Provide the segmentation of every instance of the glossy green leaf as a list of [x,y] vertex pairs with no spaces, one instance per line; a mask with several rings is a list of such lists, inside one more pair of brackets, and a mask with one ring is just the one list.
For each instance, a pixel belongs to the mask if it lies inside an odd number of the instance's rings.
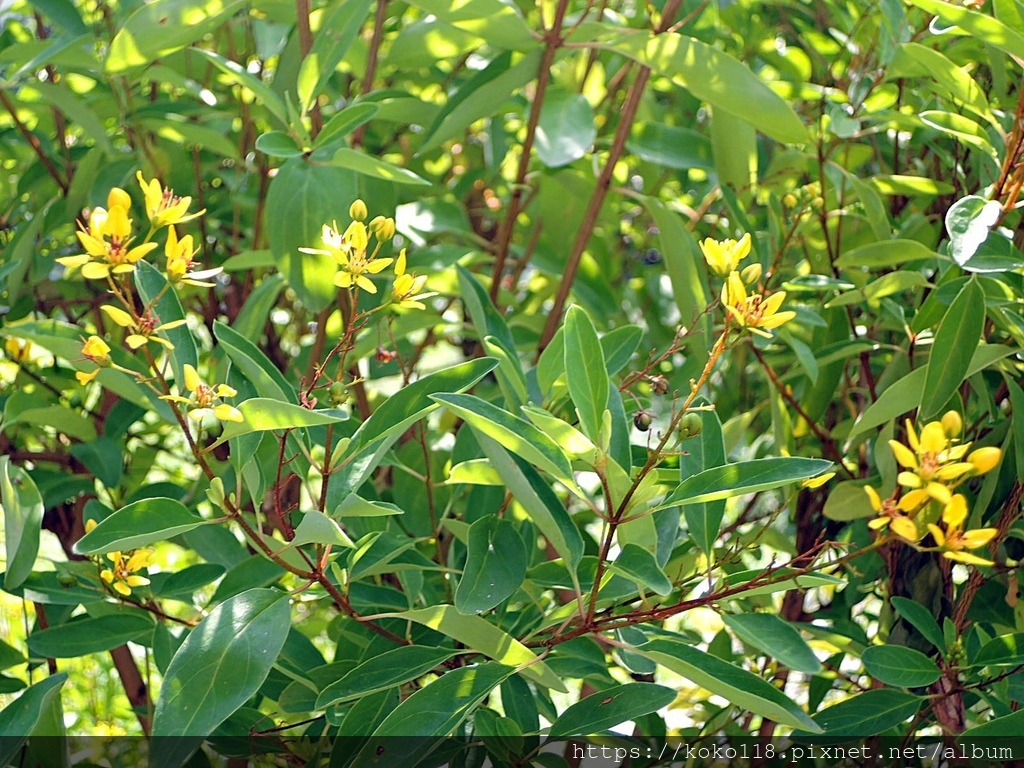
[[[256,98],[259,104],[267,110],[284,125],[288,125],[287,111],[282,101],[277,94],[240,64],[224,57],[212,51],[197,48],[192,50],[190,55],[200,56],[216,66],[227,78],[230,83],[241,86],[249,90]],[[169,0],[178,3],[186,3],[190,0]]]
[[613,686],[586,697],[566,709],[551,726],[548,736],[548,740],[595,734],[629,720],[633,720],[668,706],[676,697],[677,693],[674,689],[652,683],[637,682]]
[[539,47],[539,42],[523,18],[518,8],[496,0],[465,0],[455,3],[438,0],[414,0],[411,4],[455,27],[487,41],[498,48],[522,51],[529,51]]
[[547,688],[562,692],[566,690],[559,677],[527,647],[502,630],[479,616],[461,614],[451,605],[442,604],[420,609],[382,615],[415,622],[431,628],[504,665],[512,667],[520,667],[519,672],[532,681]]
[[746,614],[723,615],[723,621],[744,642],[758,649],[791,669],[810,674],[817,674],[823,668],[814,653],[794,626],[777,616],[766,613],[744,613]]
[[708,138],[699,132],[666,124],[651,122],[638,122],[633,125],[629,139],[626,144],[628,150],[643,160],[665,167],[680,170],[695,168],[709,170],[714,167],[711,144]]
[[936,415],[947,403],[968,375],[972,358],[981,340],[985,319],[985,296],[976,279],[971,279],[963,287],[947,311],[936,333],[924,382],[919,415],[923,421]]
[[718,500],[749,493],[777,488],[822,474],[831,468],[832,462],[826,460],[797,457],[771,457],[726,465],[706,470],[685,480],[660,504],[658,508]]
[[580,306],[571,306],[566,314],[565,357],[565,366],[570,395],[579,414],[582,430],[594,443],[599,444],[604,412],[608,406],[609,384],[603,350],[590,316]]
[[[679,459],[681,478],[688,478],[708,469],[725,465],[726,453],[721,423],[716,410],[694,411],[701,417],[702,427],[700,434],[687,441],[685,446],[686,452]],[[725,512],[725,499],[685,505],[683,512],[689,534],[704,552],[710,556],[713,551]],[[709,404],[704,398],[698,398],[693,404],[697,406]]]
[[554,442],[531,423],[516,417],[484,400],[470,395],[438,395],[432,398],[469,423],[474,430],[493,439],[505,448],[550,473],[557,479],[573,485],[571,467],[565,454]]
[[889,599],[897,613],[913,626],[930,642],[938,649],[945,652],[946,646],[942,631],[932,613],[924,606],[906,597],[894,596]]
[[377,104],[371,102],[353,104],[335,114],[325,125],[314,141],[314,147],[323,147],[340,140],[362,125],[366,124],[376,115],[380,108]]
[[844,268],[860,267],[879,268],[901,266],[913,261],[938,258],[936,253],[922,244],[913,240],[898,239],[883,241],[857,247],[842,254],[836,261],[836,266]]
[[527,555],[525,545],[514,524],[510,521],[492,516],[487,516],[470,525],[465,569],[456,589],[454,603],[459,612],[470,614],[479,614],[490,610],[514,593],[521,586],[526,575]]
[[325,687],[317,696],[315,709],[323,709],[330,705],[353,700],[415,680],[430,672],[457,653],[455,650],[414,645],[392,649],[361,663],[338,680]]
[[[1020,734],[1024,731],[1024,710],[1019,710],[1010,714],[994,718],[986,722],[968,729],[964,731],[956,737],[957,741],[961,745],[961,752],[968,755],[972,754],[971,742],[975,739],[985,740],[978,745],[986,756],[993,754],[992,749],[997,747],[991,740],[999,738],[1013,738],[1015,743],[1019,743]],[[1013,746],[1003,747],[1009,750],[1008,755],[1014,755]],[[1004,754],[1000,751],[994,754]]]
[[[746,65],[733,57],[697,39],[674,33],[654,34],[646,32],[636,32],[606,46],[631,58],[687,88],[694,96],[747,121],[760,131],[781,142],[800,144],[807,141],[807,132],[800,118],[785,101],[754,75]],[[715,72],[715,77],[709,77],[708,72]]]
[[274,399],[262,397],[248,400],[237,406],[244,418],[243,422],[226,422],[224,430],[218,444],[235,437],[255,432],[286,430],[340,423],[348,420],[348,413],[334,409],[312,410],[300,406]]
[[862,660],[867,671],[874,678],[888,685],[906,688],[924,687],[932,684],[942,675],[935,663],[921,652],[905,646],[890,645],[870,646],[862,655]]
[[0,712],[0,734],[4,734],[5,738],[0,739],[0,765],[8,765],[15,758],[25,741],[36,728],[45,712],[60,695],[60,689],[67,680],[68,674],[63,672],[45,678],[26,689]]
[[317,510],[312,510],[304,513],[294,532],[294,537],[289,543],[292,547],[311,543],[349,547],[354,547],[353,543],[336,522],[323,513]]
[[103,520],[92,530],[76,542],[75,550],[78,554],[91,555],[134,549],[167,539],[205,525],[210,522],[192,513],[178,501],[168,498],[148,498],[129,504]]
[[4,518],[4,541],[7,569],[4,575],[3,586],[7,591],[23,585],[31,572],[38,554],[42,521],[44,510],[42,498],[32,478],[21,468],[13,465],[8,457],[0,457],[0,504],[3,508]]
[[451,670],[408,697],[385,718],[354,758],[352,765],[394,768],[411,768],[441,744],[439,737],[451,734],[487,696],[515,671],[511,668],[492,662]]
[[779,723],[793,727],[819,731],[813,720],[782,692],[760,677],[698,649],[680,640],[669,638],[658,637],[633,649],[638,653],[685,677],[709,691],[722,697],[733,704]]
[[129,642],[151,634],[155,623],[148,616],[132,613],[122,615],[114,614],[92,618],[76,618],[66,623],[33,633],[28,639],[29,650],[36,658],[71,658],[110,650]]
[[289,158],[301,156],[304,152],[303,148],[297,144],[295,140],[285,132],[274,130],[262,134],[255,140],[255,149],[269,156],[280,158]]
[[642,547],[634,543],[626,543],[622,548],[619,554],[609,566],[612,571],[622,576],[645,586],[660,595],[668,595],[672,590],[671,582],[659,565],[654,555]]
[[340,517],[376,517],[403,514],[403,510],[395,505],[387,502],[378,502],[366,500],[354,493],[348,495],[342,503],[335,509],[334,514]]
[[814,732],[832,738],[855,739],[873,736],[900,725],[916,714],[922,705],[922,698],[909,693],[888,689],[877,689],[860,693],[818,712],[813,718],[819,729],[810,733],[796,732],[803,738],[810,738]]
[[1024,35],[1016,31],[991,16],[959,6],[951,5],[940,0],[908,0],[914,5],[934,14],[948,24],[958,27],[965,32],[1019,59],[1024,58]]
[[311,49],[303,60],[298,74],[297,93],[303,109],[309,109],[321,93],[355,40],[362,26],[366,22],[371,0],[344,0],[329,7],[321,24],[315,35]]
[[537,127],[534,148],[538,157],[544,165],[550,168],[559,168],[585,156],[590,150],[597,136],[593,111],[586,97],[573,90],[561,88],[552,88],[545,93]]
[[192,43],[214,30],[234,14],[243,4],[242,0],[154,0],[137,8],[111,42],[104,67],[109,74],[120,74],[134,68],[147,65]]
[[945,226],[950,238],[950,254],[956,262],[962,266],[971,259],[989,235],[991,229],[1001,218],[1001,203],[979,196],[971,195],[960,199],[947,210],[945,217]]
[[971,661],[971,666],[1010,667],[1024,664],[1024,633],[1013,633],[996,637],[984,645]]
[[514,360],[516,347],[514,339],[504,318],[491,301],[487,292],[476,277],[460,264],[456,263],[455,267],[458,279],[460,296],[480,337],[492,336]]
[[71,447],[71,454],[85,466],[106,488],[116,488],[123,477],[124,454],[119,443],[107,437],[99,437],[90,443],[77,443]]
[[227,600],[213,609],[187,637],[172,659],[165,676],[156,705],[153,723],[153,736],[206,736],[248,700],[262,685],[284,644],[290,625],[290,607],[287,595],[276,590],[251,589]]
[[346,147],[341,147],[332,155],[331,164],[361,174],[398,184],[422,186],[430,185],[429,182],[411,171],[381,160],[368,154]]

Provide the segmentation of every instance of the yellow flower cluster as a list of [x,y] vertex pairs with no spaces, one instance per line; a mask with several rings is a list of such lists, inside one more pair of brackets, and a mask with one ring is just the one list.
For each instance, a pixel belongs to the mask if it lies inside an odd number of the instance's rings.
[[769,295],[758,292],[748,294],[747,288],[760,280],[762,269],[760,264],[749,265],[740,272],[739,265],[749,255],[751,248],[751,237],[748,232],[739,241],[731,240],[718,241],[708,238],[699,244],[707,263],[713,271],[726,279],[721,294],[722,304],[729,316],[739,327],[768,338],[772,335],[766,331],[776,328],[795,317],[795,311],[779,311],[786,295],[783,290]]
[[[304,253],[330,256],[340,265],[333,284],[344,289],[359,288],[375,295],[378,289],[369,276],[378,274],[394,263],[395,278],[392,290],[392,301],[395,306],[412,309],[425,309],[422,300],[435,294],[421,292],[427,280],[426,276],[417,276],[406,272],[406,250],[402,249],[397,259],[379,257],[381,246],[395,236],[395,221],[391,218],[377,216],[365,224],[368,215],[367,208],[362,200],[357,199],[350,205],[349,214],[351,222],[342,233],[336,223],[332,225],[323,224],[321,238],[324,248],[299,248]],[[371,236],[375,241],[371,250]]]
[[137,575],[137,572],[148,567],[152,557],[152,551],[148,549],[141,549],[127,555],[116,551],[107,554],[107,558],[111,561],[112,567],[101,570],[100,577],[118,593],[125,596],[130,595],[133,587],[145,586],[151,582],[148,578]]
[[951,561],[991,566],[991,562],[965,551],[983,547],[993,539],[997,532],[994,528],[963,530],[969,513],[965,496],[953,491],[969,478],[992,471],[1001,461],[1001,449],[994,447],[985,447],[970,451],[971,443],[959,443],[964,424],[958,412],[949,411],[939,421],[931,421],[923,427],[919,436],[910,420],[906,421],[907,445],[890,439],[889,446],[902,469],[896,479],[903,493],[883,500],[874,488],[866,485],[865,490],[877,515],[868,525],[873,529],[878,530],[888,527],[895,535],[915,545],[930,531],[939,551]]
[[161,399],[184,404],[189,407],[189,416],[198,422],[209,415],[223,421],[244,422],[244,416],[238,409],[231,405],[217,400],[236,396],[237,391],[226,384],[208,385],[201,379],[193,366],[186,363],[183,367],[185,389],[192,394],[188,398],[178,395],[164,395]]

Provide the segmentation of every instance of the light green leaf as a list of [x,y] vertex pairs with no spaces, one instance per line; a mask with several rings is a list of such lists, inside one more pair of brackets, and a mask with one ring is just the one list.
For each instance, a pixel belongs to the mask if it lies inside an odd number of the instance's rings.
[[114,614],[92,618],[75,618],[66,623],[33,633],[28,639],[29,650],[37,658],[71,658],[110,650],[153,632],[154,622],[144,614],[132,613],[122,615]]
[[832,466],[832,462],[826,460],[797,457],[772,457],[726,465],[706,470],[683,481],[657,508],[661,508],[724,499],[748,493],[776,488],[822,474]]
[[328,7],[320,27],[316,32],[312,47],[302,62],[298,76],[297,90],[299,99],[304,110],[308,110],[319,96],[353,43],[366,19],[372,0],[345,0]]
[[898,239],[896,240],[887,240],[860,246],[844,253],[836,260],[836,266],[843,268],[861,267],[878,268],[901,266],[909,262],[924,259],[937,259],[939,255],[916,240]]
[[[972,754],[971,748],[972,740],[976,739],[985,740],[978,746],[983,748],[983,754],[992,754],[991,750],[997,747],[990,740],[998,738],[1011,738],[1018,742],[1020,735],[1024,730],[1024,710],[1019,710],[1010,714],[998,717],[964,731],[956,737],[957,742],[962,745],[961,749],[964,754]],[[1014,755],[1012,747],[1002,747],[1010,750],[1005,754]]]
[[971,194],[955,202],[946,212],[945,225],[950,238],[950,254],[959,265],[963,266],[971,259],[988,237],[992,227],[1000,220],[1002,212],[1000,202]]
[[334,514],[340,517],[375,517],[397,515],[404,513],[402,509],[391,503],[371,501],[365,499],[353,493],[348,495],[342,503],[335,509]]
[[255,388],[257,393],[261,397],[293,403],[297,402],[297,395],[294,387],[255,344],[236,330],[216,320],[213,325],[213,332],[221,348],[225,350],[232,363]]
[[681,640],[665,637],[659,637],[633,649],[638,653],[683,676],[711,692],[720,696],[735,705],[784,725],[821,732],[812,719],[782,692],[760,677],[691,646]]
[[610,565],[610,570],[624,577],[647,587],[662,596],[670,594],[672,590],[672,584],[659,565],[654,555],[646,549],[634,543],[626,543],[622,548],[620,553]]
[[288,134],[282,131],[275,130],[266,132],[257,137],[255,144],[255,149],[271,157],[286,158],[298,157],[304,154],[304,149]]
[[312,543],[330,545],[337,545],[351,548],[355,545],[335,521],[317,509],[305,512],[294,532],[294,538],[289,542],[289,546],[296,546]]
[[927,420],[936,415],[945,406],[968,375],[972,359],[982,338],[985,319],[985,295],[976,279],[971,279],[964,286],[949,307],[936,333],[932,346],[924,382],[919,415],[922,420]]
[[232,438],[255,432],[286,430],[340,423],[348,420],[348,414],[335,409],[311,410],[289,403],[274,399],[261,397],[250,399],[240,404],[238,408],[244,418],[244,422],[226,422],[221,436],[215,445],[218,445]]
[[596,444],[600,444],[603,415],[608,406],[609,383],[602,346],[590,316],[580,307],[574,305],[567,311],[565,325],[565,368],[570,395],[576,407],[583,433]]
[[912,4],[937,16],[948,24],[957,26],[966,33],[1019,59],[1024,59],[1024,36],[991,16],[956,5],[952,5],[941,0],[907,0]]
[[382,614],[382,617],[391,617],[415,622],[431,628],[504,665],[511,667],[521,667],[520,674],[547,688],[562,692],[566,691],[561,679],[528,648],[510,635],[479,616],[461,614],[451,605],[436,605],[431,607],[397,613]]
[[[685,454],[679,457],[680,478],[688,478],[708,469],[725,465],[726,453],[721,423],[716,410],[694,412],[700,414],[702,429],[699,435],[687,441]],[[689,534],[705,554],[711,555],[725,514],[725,499],[715,501],[687,504],[683,511]],[[703,397],[693,401],[696,406],[710,404]]]
[[340,140],[356,129],[373,118],[381,107],[374,103],[357,103],[345,108],[333,116],[323,128],[314,141],[314,148],[326,146],[335,141]]
[[984,666],[997,667],[1013,667],[1024,664],[1024,633],[1011,633],[994,638],[983,646],[971,662],[971,666],[980,667]]
[[539,47],[540,43],[516,6],[495,0],[413,0],[411,4],[455,27],[487,41],[498,48],[521,51],[530,51]]
[[467,614],[477,614],[489,611],[515,592],[522,584],[526,576],[527,554],[524,542],[511,521],[489,516],[478,520],[470,525],[466,565],[455,594],[455,606],[461,612]]
[[0,712],[0,734],[4,734],[6,738],[0,739],[0,765],[9,765],[15,757],[28,737],[36,728],[44,714],[60,696],[60,689],[67,680],[67,673],[59,673],[44,678],[26,689]]
[[482,339],[488,336],[494,337],[503,348],[512,360],[516,360],[514,339],[503,317],[491,301],[487,292],[476,277],[460,264],[455,264],[459,285],[459,294],[477,332]]
[[103,520],[93,529],[76,542],[74,549],[77,554],[92,555],[133,549],[171,538],[209,523],[209,521],[195,515],[179,502],[169,498],[148,498],[129,504]]
[[153,736],[206,736],[246,702],[262,685],[282,648],[290,627],[290,608],[287,594],[271,589],[251,589],[227,600],[214,608],[188,636],[173,657],[165,675],[156,705],[153,723]]
[[332,165],[347,169],[358,173],[398,184],[429,186],[429,182],[413,172],[358,151],[347,147],[342,147],[335,152],[331,160]]
[[634,720],[667,706],[675,700],[677,693],[674,689],[652,683],[635,682],[609,687],[582,699],[565,710],[551,726],[547,740],[595,734],[629,720]]
[[32,478],[21,468],[13,465],[8,457],[0,457],[0,504],[3,508],[4,518],[4,540],[7,569],[4,575],[3,585],[6,590],[15,589],[23,584],[31,572],[38,554],[41,528],[44,509],[42,498]]
[[663,167],[684,170],[695,168],[710,170],[714,167],[711,144],[708,138],[699,132],[666,124],[650,122],[637,122],[632,126],[630,138],[626,144],[626,148],[641,159]]
[[817,674],[823,667],[813,652],[795,627],[777,616],[766,613],[745,613],[747,614],[726,615],[722,617],[727,626],[744,642],[758,649],[792,669],[810,674]]
[[414,680],[428,673],[457,654],[455,650],[414,645],[389,650],[360,664],[321,691],[316,700],[316,709],[323,709],[328,706],[353,700]]
[[747,66],[735,58],[697,39],[674,33],[657,34],[637,31],[605,47],[623,54],[680,84],[698,98],[749,122],[757,129],[781,142],[799,144],[807,141],[807,133],[803,122],[786,101],[755,76]]
[[905,688],[925,687],[932,684],[942,675],[935,663],[921,652],[905,646],[889,645],[868,647],[862,654],[862,660],[867,671],[871,676],[885,684]]
[[[211,51],[196,48],[191,50],[191,54],[207,59],[226,75],[230,83],[241,86],[247,89],[256,97],[256,101],[265,108],[284,125],[288,125],[288,116],[284,104],[277,94],[240,64]],[[191,0],[168,0],[175,3],[186,4]],[[159,3],[153,3],[142,10],[151,9]],[[159,27],[154,27],[153,32],[161,33]],[[233,4],[242,4],[237,0],[233,0]],[[108,58],[108,70],[110,65]]]
[[573,90],[562,88],[551,88],[545,94],[537,126],[535,148],[538,157],[546,167],[555,168],[569,164],[585,156],[592,146],[597,136],[593,112],[587,98]]

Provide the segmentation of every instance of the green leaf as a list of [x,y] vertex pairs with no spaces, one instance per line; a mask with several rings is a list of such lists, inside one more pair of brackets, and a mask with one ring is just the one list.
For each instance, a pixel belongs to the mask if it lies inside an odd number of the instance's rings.
[[683,170],[694,168],[709,170],[714,168],[711,144],[708,138],[699,132],[666,124],[650,122],[635,122],[632,127],[630,137],[626,144],[628,150],[643,160],[668,168]]
[[334,409],[312,410],[293,404],[270,398],[254,398],[241,403],[238,407],[244,418],[244,422],[226,422],[223,433],[215,445],[219,445],[229,439],[255,432],[286,430],[341,423],[348,420],[348,414]]
[[107,488],[116,488],[120,482],[123,474],[124,455],[120,446],[116,441],[108,437],[100,437],[90,443],[78,443],[72,446],[70,452],[78,460]]
[[73,619],[66,623],[33,633],[28,639],[29,650],[35,656],[41,658],[71,658],[110,650],[153,632],[154,622],[145,615],[133,614],[114,614],[92,618]]
[[245,3],[241,0],[155,0],[136,9],[111,42],[105,65],[106,71],[111,74],[120,74],[140,66],[147,65],[196,41],[213,31],[229,18]]
[[603,415],[608,406],[609,384],[603,350],[590,316],[580,307],[574,305],[567,311],[565,325],[565,368],[570,395],[576,407],[583,433],[600,446]]
[[194,515],[181,502],[168,498],[147,498],[127,505],[101,521],[96,527],[76,542],[74,552],[84,555],[93,555],[133,549],[171,538],[209,523],[209,521]]
[[428,673],[459,652],[455,650],[414,645],[389,650],[360,664],[336,681],[324,688],[319,694],[316,701],[316,709],[323,709],[328,706],[353,700],[412,681]]
[[493,663],[485,663],[448,671],[438,679],[414,693],[396,707],[377,728],[356,755],[351,764],[357,766],[386,766],[390,768],[411,768],[441,744],[439,737],[448,735],[460,725],[487,696],[515,671],[511,668]]
[[672,583],[661,568],[653,554],[637,544],[627,543],[622,548],[618,556],[610,565],[610,570],[649,588],[659,595],[668,595],[672,590]]
[[0,670],[5,670],[23,663],[27,661],[20,651],[16,649],[2,640],[0,640]]
[[527,647],[505,632],[479,616],[461,614],[451,605],[442,604],[420,609],[380,615],[415,622],[431,628],[504,665],[512,667],[521,667],[520,674],[547,688],[562,692],[566,690],[560,678]]
[[[702,422],[702,429],[699,435],[687,441],[685,454],[679,457],[681,478],[688,478],[708,469],[725,465],[726,461],[726,453],[721,423],[716,410],[694,411],[699,414]],[[688,504],[683,511],[689,533],[699,547],[708,555],[712,554],[725,512],[725,499],[716,501]],[[708,405],[708,401],[703,398],[698,398],[693,405]]]
[[[176,291],[168,288],[166,278],[155,266],[144,260],[138,263],[134,274],[136,286],[143,301],[152,308],[153,313],[158,320],[158,325],[184,320],[185,314]],[[183,381],[183,367],[186,363],[196,368],[198,359],[192,330],[184,324],[157,334],[172,344],[174,348],[170,351],[171,367],[178,382]]]
[[902,266],[911,261],[937,259],[939,255],[916,240],[898,239],[896,240],[887,240],[860,246],[846,252],[836,259],[836,266],[843,268],[861,267],[880,268]]
[[624,368],[629,362],[641,343],[644,333],[643,329],[635,325],[626,325],[614,329],[603,335],[600,340],[608,376],[613,376]]
[[942,652],[947,651],[942,631],[934,617],[929,610],[920,604],[910,599],[903,597],[895,596],[890,599],[891,604],[901,616],[914,627],[933,645]]
[[262,134],[255,140],[255,149],[271,157],[286,158],[298,157],[304,154],[304,149],[288,134],[282,131],[274,130]]
[[530,51],[539,47],[540,43],[516,6],[507,4],[498,0],[465,0],[455,3],[444,0],[414,0],[411,4],[455,27],[487,41],[498,48],[521,51]]
[[0,501],[4,514],[4,541],[7,567],[3,582],[4,589],[9,590],[17,588],[25,582],[31,572],[38,554],[44,508],[41,496],[31,477],[22,469],[13,465],[8,457],[1,457],[0,462]]
[[484,434],[478,434],[477,438],[481,447],[511,493],[537,526],[542,535],[561,557],[571,576],[575,580],[577,567],[584,553],[584,542],[582,536],[560,500],[550,486],[532,466],[507,451],[500,443]]
[[335,509],[334,514],[340,517],[375,517],[396,515],[404,513],[402,509],[391,503],[369,501],[353,493],[348,495],[342,503]]
[[[288,125],[288,115],[284,104],[277,94],[240,64],[211,51],[195,48],[190,51],[191,55],[199,56],[206,59],[213,64],[226,75],[230,83],[241,86],[249,90],[256,98],[257,103],[266,109],[284,125]],[[191,0],[169,0],[178,3],[187,3]],[[159,3],[155,3],[145,7],[149,10]],[[154,28],[154,32],[160,32],[159,28]],[[233,0],[234,3],[240,4],[237,0]]]
[[512,522],[489,515],[474,522],[469,529],[466,565],[455,594],[455,606],[461,612],[467,614],[479,614],[490,610],[514,593],[522,584],[525,578],[527,566],[527,553],[523,540]]
[[374,103],[357,103],[345,108],[334,115],[323,128],[314,141],[314,148],[319,148],[342,139],[350,133],[373,118],[381,107]]
[[398,184],[430,186],[430,182],[411,171],[381,160],[359,151],[346,147],[342,147],[335,152],[331,160],[332,165],[350,170],[358,173]]
[[30,734],[34,731],[43,715],[55,700],[59,700],[60,690],[67,679],[67,673],[59,673],[45,678],[26,689],[0,712],[0,734],[4,734],[5,738],[0,739],[0,766],[6,766],[13,760]]
[[493,358],[477,358],[430,374],[404,387],[381,404],[355,432],[339,461],[331,486],[340,497],[333,502],[332,506],[336,505],[361,485],[377,465],[391,444],[411,425],[438,407],[432,396],[442,392],[460,392],[470,388],[498,364]]
[[726,465],[706,470],[683,481],[657,508],[661,508],[729,498],[739,495],[777,488],[822,474],[832,466],[832,462],[826,460],[797,457],[772,457]]
[[467,270],[460,264],[455,264],[458,279],[461,299],[469,314],[475,328],[482,339],[488,336],[494,337],[512,359],[516,360],[515,352],[516,348],[514,339],[504,319],[491,301],[487,292],[474,275]]
[[746,613],[748,614],[723,615],[724,622],[742,641],[758,649],[792,669],[810,674],[817,674],[823,667],[813,652],[795,627],[777,616],[765,613]]
[[1000,202],[971,194],[955,202],[948,210],[945,217],[945,226],[950,238],[950,254],[956,262],[962,266],[969,261],[989,235],[991,228],[999,221],[1001,210]]
[[299,99],[304,110],[308,110],[319,96],[353,43],[366,19],[372,0],[345,0],[332,5],[316,34],[311,49],[302,62],[298,76],[297,90]]
[[991,16],[947,3],[942,0],[909,0],[910,3],[935,15],[948,24],[955,25],[966,33],[1019,59],[1024,57],[1024,36]]
[[493,439],[505,448],[550,473],[557,479],[570,486],[574,485],[570,463],[562,450],[548,437],[531,423],[516,417],[484,400],[471,395],[453,394],[431,396],[435,401],[442,404],[467,422],[477,432]]
[[982,667],[982,666],[999,667],[1016,666],[1024,664],[1024,633],[1014,633],[998,636],[984,645],[971,662],[971,666]]
[[566,709],[551,726],[547,739],[551,740],[595,734],[629,720],[634,720],[671,704],[678,694],[674,689],[651,683],[638,682],[612,686],[584,698]]
[[681,675],[735,705],[784,725],[820,732],[818,727],[794,702],[764,679],[674,638],[659,637],[635,648],[636,652]]
[[252,383],[260,397],[296,403],[297,395],[294,387],[255,344],[236,330],[216,320],[213,325],[213,332],[221,348],[225,350],[233,365]]
[[302,518],[294,532],[294,538],[289,542],[289,546],[298,546],[311,543],[336,545],[346,547],[354,547],[353,543],[336,522],[319,510],[312,510],[304,513]]
[[573,90],[557,87],[548,90],[544,96],[536,132],[535,150],[542,163],[549,168],[559,168],[585,156],[592,146],[597,136],[593,112],[587,98]]
[[254,695],[263,683],[282,648],[290,627],[290,607],[287,595],[276,590],[251,589],[227,600],[214,608],[188,636],[170,661],[156,705],[153,723],[153,736],[206,736]]
[[699,98],[748,122],[763,133],[781,142],[798,144],[807,142],[807,132],[802,121],[785,100],[769,88],[741,61],[697,39],[674,33],[655,34],[648,32],[635,32],[605,47],[628,56],[657,73],[671,78]]
[[862,653],[862,660],[867,671],[871,676],[885,684],[905,688],[925,687],[932,684],[941,676],[941,672],[933,661],[922,653],[909,647],[893,645],[870,646]]
[[[962,753],[970,755],[971,751],[968,746],[975,739],[986,740],[981,746],[988,748],[982,754],[992,754],[991,750],[997,747],[989,740],[999,738],[1011,738],[1019,744],[1020,735],[1024,730],[1024,710],[1019,710],[1010,714],[998,717],[964,731],[956,737],[958,743],[965,746],[961,747]],[[1007,754],[1014,754],[1012,750]]]
[[921,398],[919,416],[923,421],[932,418],[945,406],[968,375],[972,359],[982,337],[985,318],[985,296],[977,280],[973,277],[964,286],[950,305],[936,333],[932,346]]
[[922,699],[909,693],[888,689],[878,689],[864,692],[842,701],[819,712],[813,718],[819,729],[810,733],[796,732],[801,738],[810,738],[812,733],[822,733],[827,737],[839,739],[857,739],[876,735],[903,723],[917,713],[922,703]]

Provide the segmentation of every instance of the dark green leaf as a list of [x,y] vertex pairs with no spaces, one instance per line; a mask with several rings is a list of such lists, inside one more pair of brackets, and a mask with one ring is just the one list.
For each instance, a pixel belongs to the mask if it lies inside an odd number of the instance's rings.
[[216,320],[213,325],[214,334],[222,348],[226,351],[234,366],[252,383],[260,397],[296,403],[297,397],[295,388],[256,345],[236,330]]
[[60,689],[67,679],[67,673],[60,673],[46,678],[26,689],[0,712],[0,733],[6,737],[0,740],[0,766],[7,766],[17,754],[27,738],[35,729],[44,713],[54,700],[59,699]]
[[822,474],[832,466],[832,461],[799,457],[773,457],[737,463],[706,470],[685,480],[660,504],[658,508],[718,500],[748,493],[776,488]]
[[[864,738],[875,735],[902,724],[918,712],[923,700],[909,693],[888,689],[880,689],[863,692],[818,712],[813,719],[819,728],[817,732],[831,738],[853,739]],[[803,738],[812,738],[807,732],[796,732]]]
[[764,613],[746,613],[748,614],[726,615],[722,617],[728,627],[744,642],[758,649],[792,669],[810,674],[816,674],[822,669],[821,664],[811,649],[794,626],[775,615]]
[[349,701],[414,680],[426,674],[458,652],[448,649],[411,645],[393,649],[366,661],[354,668],[343,677],[324,688],[316,699],[316,709],[323,709],[330,705]]
[[868,673],[878,680],[889,685],[906,688],[923,687],[934,683],[942,674],[933,661],[920,652],[908,647],[892,645],[870,646],[862,655],[862,660]]
[[526,574],[527,554],[523,540],[512,522],[492,516],[478,519],[470,526],[466,565],[455,594],[455,606],[460,612],[468,614],[485,612],[495,607],[521,587]]
[[920,419],[927,420],[935,416],[947,403],[968,375],[972,358],[982,337],[985,318],[985,296],[976,278],[968,281],[948,309],[935,335],[921,397]]
[[598,733],[628,720],[633,720],[667,706],[673,702],[677,694],[674,689],[651,683],[628,683],[607,688],[580,700],[565,710],[552,725],[548,735],[549,740],[577,736],[585,736]]
[[295,140],[285,132],[276,130],[264,133],[257,137],[254,145],[257,150],[269,156],[281,158],[289,158],[301,156],[304,152],[303,148],[296,144]]
[[902,617],[924,635],[925,638],[941,651],[945,651],[946,647],[942,631],[934,617],[929,610],[920,604],[910,599],[894,595],[891,599],[892,605]]
[[604,412],[607,408],[609,395],[609,381],[602,347],[590,316],[580,306],[571,306],[566,314],[565,331],[565,368],[570,394],[579,414],[582,431],[596,444],[600,445]]
[[622,548],[619,554],[610,565],[611,570],[633,581],[640,583],[660,595],[668,595],[672,590],[672,584],[659,565],[654,555],[650,552],[634,543],[627,543]]
[[297,93],[303,109],[309,109],[323,90],[354,41],[366,19],[372,0],[344,0],[334,4],[326,13],[313,41],[313,45],[303,61],[298,74]]
[[[137,264],[135,272],[135,284],[143,301],[152,308],[153,314],[160,325],[185,320],[185,315],[176,291],[167,288],[167,278],[155,267],[143,259]],[[188,364],[195,368],[198,359],[192,330],[185,324],[166,330],[160,331],[156,334],[172,344],[174,348],[170,351],[171,367],[177,382],[183,382],[183,366]]]
[[41,658],[70,658],[110,650],[131,641],[152,633],[154,622],[144,615],[135,613],[122,615],[113,614],[94,618],[73,619],[67,623],[33,633],[28,639],[29,650],[35,656]]

